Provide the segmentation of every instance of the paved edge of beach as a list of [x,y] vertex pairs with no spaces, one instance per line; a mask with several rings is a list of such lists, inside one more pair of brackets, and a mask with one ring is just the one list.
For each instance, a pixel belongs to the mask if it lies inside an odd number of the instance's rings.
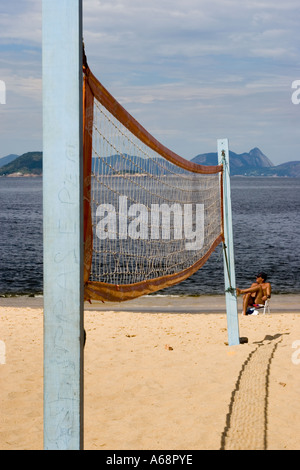
[[[226,313],[225,295],[219,295],[182,296],[170,295],[149,295],[133,300],[119,303],[107,302],[103,303],[98,301],[84,302],[84,311],[119,311],[149,313]],[[276,294],[272,296],[270,305],[272,314],[280,313],[300,313],[300,294]],[[24,296],[0,297],[0,307],[25,308],[43,308],[44,297],[39,295],[37,296]],[[242,298],[238,297],[238,312],[240,315],[242,308]]]

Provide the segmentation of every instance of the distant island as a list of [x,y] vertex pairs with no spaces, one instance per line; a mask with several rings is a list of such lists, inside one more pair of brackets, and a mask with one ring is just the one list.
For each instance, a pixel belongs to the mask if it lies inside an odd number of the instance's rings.
[[[29,152],[19,156],[15,155],[11,155],[4,157],[0,159],[0,176],[8,176],[12,177],[25,176],[42,176],[42,152]],[[7,163],[8,159],[10,161]],[[2,162],[3,162],[4,160],[4,166]]]
[[[260,149],[256,147],[251,150],[247,153],[237,154],[229,150],[230,168],[230,172],[232,176],[236,175],[249,176],[260,176],[283,177],[300,177],[300,161],[292,161],[275,166],[268,157],[263,154]],[[195,163],[206,165],[217,165],[218,159],[217,151],[214,153],[209,153],[198,155],[191,160]]]
[[[231,175],[250,176],[285,177],[300,177],[300,161],[292,161],[275,166],[270,159],[263,154],[260,149],[256,147],[249,151],[238,155],[230,150],[230,167]],[[26,153],[20,156],[13,154],[8,155],[0,159],[0,176],[12,177],[25,176],[42,176],[42,152],[37,151]],[[123,174],[128,172],[132,172],[132,164],[127,162],[119,155],[112,155],[102,160],[101,164],[97,163],[97,170],[101,175],[103,165],[103,172],[107,173],[107,168],[114,168],[118,174]],[[198,164],[205,165],[218,165],[218,157],[217,152],[213,153],[206,153],[195,156],[191,161]],[[147,160],[133,156],[130,159],[135,161],[137,167],[141,172],[154,171],[159,171],[156,165],[152,165],[152,169],[147,163]],[[95,167],[95,159],[92,166]],[[104,160],[108,165],[104,165]]]

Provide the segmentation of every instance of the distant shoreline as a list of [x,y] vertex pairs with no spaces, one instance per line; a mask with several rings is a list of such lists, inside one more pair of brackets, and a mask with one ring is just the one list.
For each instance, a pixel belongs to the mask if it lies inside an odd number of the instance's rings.
[[[282,175],[284,176],[276,175],[231,175],[231,178],[265,178],[272,179],[276,178],[283,179],[295,179],[300,178],[299,176],[288,176]],[[20,178],[24,177],[25,178],[36,178],[43,177],[43,174],[27,174],[11,173],[13,174],[4,175],[0,175],[0,178]],[[130,175],[133,176],[146,176],[137,174],[135,175]],[[122,175],[116,175],[114,176],[119,176],[121,177],[125,175],[120,174]]]
[[[155,313],[200,314],[215,314],[217,313],[226,314],[226,308],[225,295],[214,294],[203,294],[198,296],[170,295],[150,295],[124,302],[108,302],[92,301],[92,303],[84,302],[84,310],[89,311],[108,312]],[[274,294],[271,299],[271,314],[296,314],[300,315],[300,294],[284,294],[280,295]],[[44,300],[43,295],[31,296],[23,296],[14,297],[4,297],[0,296],[0,308],[44,308]],[[241,314],[242,310],[242,300],[239,296],[238,301],[238,313]]]
[[31,177],[35,178],[37,177],[41,177],[44,175],[40,174],[41,175],[33,174],[27,174],[11,173],[13,174],[4,175],[0,175],[0,177],[7,178],[12,178],[27,177],[25,178]]

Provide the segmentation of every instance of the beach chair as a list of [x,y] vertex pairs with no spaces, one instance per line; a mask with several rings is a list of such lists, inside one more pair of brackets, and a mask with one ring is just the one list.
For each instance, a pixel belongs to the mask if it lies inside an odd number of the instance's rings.
[[254,315],[254,316],[259,314],[261,310],[263,310],[262,314],[270,314],[270,299],[265,300],[265,304],[259,304],[252,307],[251,307],[247,310],[248,314]]
[[265,301],[263,312],[263,314],[267,314],[266,313],[270,314],[270,299],[268,299]]
[[267,299],[264,304],[260,304],[254,309],[258,312],[256,314],[260,313],[259,312],[259,310],[263,310],[263,312],[261,313],[266,314],[266,313],[270,314],[270,299]]

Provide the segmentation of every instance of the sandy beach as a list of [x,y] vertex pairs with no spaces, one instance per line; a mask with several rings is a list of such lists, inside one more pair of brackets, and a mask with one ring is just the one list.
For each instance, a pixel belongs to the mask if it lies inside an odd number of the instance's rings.
[[[227,343],[227,329],[224,296],[170,297],[150,296],[119,305],[97,303],[85,306],[85,325],[87,340],[85,348],[84,407],[84,446],[86,450],[206,450],[210,449],[275,450],[295,450],[300,448],[300,312],[298,295],[272,296],[271,315],[241,316],[241,299],[239,299],[239,316],[240,336],[248,339],[247,343],[229,347]],[[43,448],[43,305],[42,298],[0,298],[0,450],[38,450]]]

